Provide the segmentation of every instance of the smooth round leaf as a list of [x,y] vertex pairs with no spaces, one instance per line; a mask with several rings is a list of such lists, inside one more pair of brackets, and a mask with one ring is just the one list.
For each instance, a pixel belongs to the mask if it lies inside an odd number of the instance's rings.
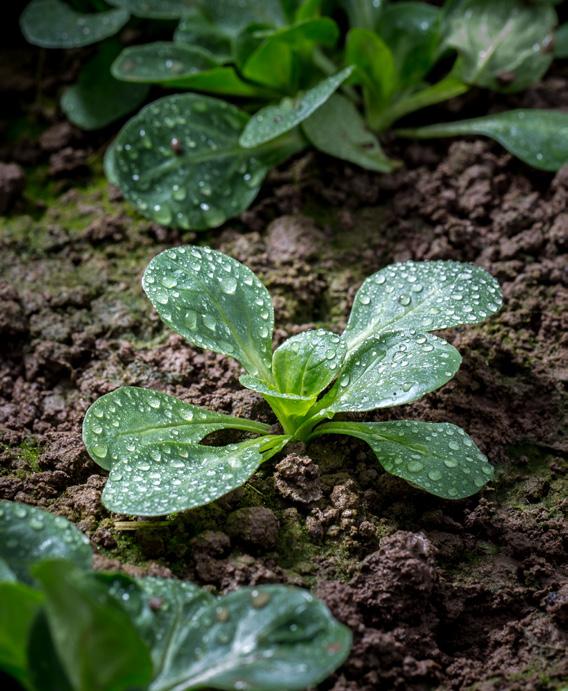
[[366,340],[346,363],[336,384],[323,400],[322,407],[331,412],[365,411],[404,404],[414,401],[444,385],[455,375],[461,363],[461,356],[455,348],[445,341],[430,334],[400,332]]
[[119,51],[117,46],[110,44],[103,44],[98,54],[82,68],[77,82],[65,90],[61,99],[61,108],[71,122],[85,130],[91,130],[101,128],[134,110],[143,103],[150,90],[146,85],[126,84],[115,79],[109,73],[111,64]]
[[325,389],[336,377],[343,363],[347,350],[345,343],[341,337],[323,329],[319,329],[301,333],[285,341],[273,354],[272,367],[274,379],[280,391],[286,393],[304,396],[315,396]]
[[49,558],[63,558],[69,560],[82,569],[90,568],[92,560],[92,552],[88,538],[71,523],[61,516],[56,516],[40,509],[15,502],[1,500],[0,505],[0,556],[19,580],[25,583],[34,583],[30,571],[31,566],[39,560]]
[[542,170],[553,172],[558,170],[568,163],[568,112],[534,109],[518,109],[483,117],[422,127],[422,128],[400,130],[396,133],[401,136],[421,139],[445,137],[478,135],[486,136],[496,141],[512,154],[529,165]]
[[[351,633],[347,628],[335,620],[325,605],[306,591],[279,585],[265,585],[255,588],[244,588],[220,598],[206,609],[202,609],[186,628],[183,645],[170,661],[168,678],[176,680],[180,688],[210,688],[230,690],[241,688],[280,691],[293,691],[315,686],[337,668],[347,658],[351,645]],[[173,683],[167,686],[164,678],[161,688],[173,688]]]
[[327,102],[302,123],[302,128],[307,138],[318,150],[340,159],[348,161],[368,170],[379,172],[391,172],[396,166],[396,162],[389,159],[384,152],[376,136],[368,130],[362,117],[357,109],[351,101],[342,95],[336,93],[331,96]]
[[235,357],[250,374],[262,376],[269,381],[272,353],[272,336],[274,321],[273,305],[268,291],[252,271],[236,260],[218,251],[194,246],[182,246],[164,251],[152,260],[144,273],[143,288],[164,322],[194,345]]
[[113,463],[102,497],[102,502],[109,510],[119,513],[143,516],[156,516],[183,511],[207,504],[244,484],[258,468],[263,459],[261,451],[265,441],[262,437],[254,442],[249,441],[221,447],[176,443],[163,443],[157,450],[150,446],[143,446],[126,457],[122,457]]
[[312,114],[318,108],[324,104],[329,98],[352,73],[353,67],[348,67],[338,73],[320,82],[315,86],[294,98],[285,98],[279,104],[266,106],[257,112],[248,122],[239,140],[242,147],[253,148],[277,138],[297,126]]
[[135,387],[122,387],[101,397],[88,409],[83,422],[83,440],[90,455],[102,468],[109,469],[118,458],[126,458],[143,447],[151,447],[153,453],[158,453],[161,445],[171,442],[181,442],[185,444],[197,444],[209,434],[222,429],[239,429],[264,433],[270,428],[266,425],[225,415],[183,402],[176,398],[154,390]]
[[461,499],[476,493],[493,477],[493,468],[469,436],[458,426],[448,423],[433,423],[407,420],[381,423],[368,423],[334,422],[323,425],[318,429],[318,434],[345,434],[362,439],[370,445],[385,470],[434,495],[448,499]]
[[60,0],[32,0],[25,9],[20,18],[20,26],[26,40],[34,45],[46,48],[74,48],[86,46],[100,41],[115,34],[125,25],[129,18],[128,12],[122,9],[116,9],[98,13],[86,14],[77,12],[64,2]]
[[138,17],[154,19],[176,19],[194,11],[198,3],[198,0],[107,0],[109,4],[126,10],[133,15]]
[[[194,94],[179,94],[158,99],[144,108],[124,126],[113,145],[116,178],[124,195],[144,215],[161,224],[188,229],[201,229],[219,226],[228,218],[245,210],[255,198],[272,161],[264,158],[261,152],[242,149],[238,143],[238,138],[248,119],[247,115],[235,107],[220,100]],[[283,155],[289,151],[284,146]]]
[[502,302],[501,290],[497,281],[482,268],[475,265],[451,261],[414,262],[410,261],[391,265],[377,272],[365,280],[356,295],[344,335],[350,352],[354,352],[366,339],[388,332],[413,329],[423,332],[447,328],[464,324],[480,322],[501,308]]

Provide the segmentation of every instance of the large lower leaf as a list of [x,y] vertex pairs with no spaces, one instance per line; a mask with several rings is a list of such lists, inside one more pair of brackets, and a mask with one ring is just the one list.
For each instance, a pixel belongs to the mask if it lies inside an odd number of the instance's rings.
[[352,73],[353,67],[348,67],[336,74],[321,81],[315,86],[294,98],[285,98],[279,104],[266,106],[257,112],[248,122],[239,140],[242,147],[253,148],[270,141],[291,130],[301,123],[326,102],[329,98]]
[[65,90],[61,99],[61,107],[70,121],[85,130],[91,130],[101,128],[134,110],[145,100],[149,90],[148,86],[136,84],[125,84],[119,81],[109,74],[111,64],[120,50],[119,45],[108,43],[102,45],[98,54],[86,64],[81,71],[77,82]]
[[344,335],[350,352],[354,352],[367,338],[391,331],[402,330],[431,331],[481,321],[499,309],[502,303],[501,291],[496,280],[482,268],[474,265],[450,261],[415,262],[409,261],[388,266],[367,278],[357,292]]
[[549,67],[553,59],[552,42],[552,32],[557,20],[555,10],[548,3],[532,3],[519,0],[452,0],[445,9],[443,32],[446,45],[456,49],[461,57],[462,77],[465,82],[499,91],[519,91],[538,81]]
[[273,306],[270,295],[262,283],[250,269],[236,260],[218,251],[194,246],[181,246],[164,251],[152,260],[144,273],[143,288],[165,323],[195,345],[231,356],[237,359],[250,374],[263,376],[267,381],[271,380],[272,335],[274,322]]
[[231,690],[235,689],[298,690],[314,686],[339,666],[347,656],[351,645],[351,632],[334,619],[324,604],[305,591],[278,585],[265,585],[254,589],[244,588],[218,599],[214,604],[201,610],[186,626],[176,652],[169,658],[169,664],[151,686],[152,691],[165,691],[171,689],[209,688]]
[[53,515],[40,509],[22,504],[3,500],[0,504],[0,556],[19,580],[28,583],[34,583],[29,569],[36,561],[46,558],[64,558],[84,569],[91,567],[92,553],[88,538],[63,517]]
[[448,499],[461,499],[477,492],[493,477],[493,468],[468,435],[461,428],[449,423],[432,423],[406,420],[380,423],[331,422],[318,427],[313,436],[325,434],[345,434],[362,439],[370,445],[385,470],[434,495]]
[[486,136],[498,142],[509,152],[524,162],[538,169],[555,172],[568,163],[568,113],[557,111],[534,109],[519,109],[472,119],[427,126],[419,128],[399,130],[397,133],[401,136],[420,139],[446,137],[476,135]]
[[125,458],[145,447],[150,447],[149,454],[158,454],[162,445],[177,441],[186,444],[197,444],[209,434],[222,429],[239,429],[261,433],[269,431],[267,425],[218,413],[183,402],[176,398],[153,390],[134,387],[122,387],[99,398],[87,411],[83,424],[83,440],[90,455],[101,467],[109,469],[116,460]]
[[123,8],[135,16],[139,17],[155,19],[176,19],[194,11],[197,4],[197,0],[108,0],[109,4],[114,6]]
[[444,385],[456,374],[461,362],[461,356],[455,348],[445,341],[429,334],[399,332],[369,339],[362,344],[345,365],[337,382],[321,403],[321,408],[333,413],[370,410],[404,404],[414,401]]
[[368,170],[379,172],[391,172],[396,166],[396,162],[389,159],[384,152],[376,136],[368,130],[363,119],[354,104],[348,98],[336,93],[331,96],[327,102],[302,123],[302,128],[307,138],[318,150],[340,159],[348,161]]
[[266,437],[221,447],[176,443],[163,443],[157,450],[150,446],[141,447],[127,457],[121,458],[113,463],[102,497],[103,504],[110,510],[119,513],[146,516],[155,516],[182,511],[207,504],[244,484],[264,460],[262,450],[269,440]]
[[143,109],[124,126],[114,144],[114,169],[118,183],[126,198],[134,204],[142,214],[162,224],[184,228],[201,229],[219,226],[228,218],[244,211],[256,196],[263,180],[270,167],[302,148],[303,142],[293,136],[275,141],[264,147],[251,150],[240,147],[238,141],[241,132],[248,121],[247,115],[235,107],[220,100],[194,94],[180,94],[158,99]]
[[74,688],[92,691],[124,691],[139,687],[145,688],[152,678],[152,663],[148,649],[137,632],[127,613],[102,584],[98,583],[94,575],[85,573],[63,559],[38,563],[33,570],[35,578],[39,581],[46,596],[45,609],[52,638],[59,657]]
[[20,18],[20,25],[25,38],[31,44],[46,48],[74,48],[86,46],[100,41],[118,32],[127,23],[129,16],[128,12],[122,9],[117,9],[91,14],[85,14],[77,12],[61,0],[32,0],[25,9]]

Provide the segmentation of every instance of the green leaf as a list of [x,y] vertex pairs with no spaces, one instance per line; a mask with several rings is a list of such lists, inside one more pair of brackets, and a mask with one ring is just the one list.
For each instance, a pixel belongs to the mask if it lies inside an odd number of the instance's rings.
[[379,120],[381,112],[390,102],[398,86],[398,76],[393,54],[388,46],[378,35],[371,31],[356,28],[350,30],[347,36],[345,54],[346,61],[357,68],[353,76],[356,81],[362,84],[367,117],[372,127]]
[[554,38],[554,56],[557,58],[568,58],[568,23],[564,23],[557,29]]
[[287,24],[280,0],[264,0],[260,2],[256,0],[240,0],[236,2],[232,0],[203,0],[201,4],[203,13],[221,30],[234,37],[249,24],[261,23],[276,26]]
[[458,351],[447,342],[430,334],[399,332],[368,339],[362,344],[343,368],[338,381],[320,404],[323,410],[333,413],[370,410],[410,403],[439,388],[449,381],[459,369],[461,357]]
[[452,0],[444,10],[443,34],[445,38],[445,45],[454,48],[461,55],[462,77],[465,82],[499,91],[513,92],[522,90],[539,81],[553,60],[552,33],[557,20],[555,10],[545,3],[531,3],[520,0]]
[[181,246],[164,251],[152,260],[144,273],[143,288],[164,322],[194,345],[236,358],[250,374],[263,376],[267,381],[271,381],[272,336],[274,321],[273,306],[269,292],[250,269],[236,260],[218,251],[194,246]]
[[155,687],[155,691],[177,688],[255,689],[292,691],[314,686],[339,666],[346,658],[351,645],[351,632],[334,619],[325,605],[307,592],[294,588],[276,585],[265,585],[254,589],[244,588],[218,599],[214,605],[200,611],[191,621],[184,632],[183,643],[172,657],[168,670]]
[[303,395],[291,393],[287,393],[279,391],[257,377],[249,375],[242,375],[239,380],[243,386],[262,395],[277,414],[278,418],[282,415],[286,417],[295,416],[304,416],[314,404],[316,400],[316,395]]
[[13,582],[17,581],[17,577],[11,569],[5,559],[0,557],[0,582]]
[[30,688],[39,690],[76,691],[72,685],[59,657],[51,634],[45,610],[41,609],[32,624],[28,644],[27,657]]
[[176,19],[195,10],[196,0],[107,0],[109,4],[126,10],[133,15],[138,17],[154,19]]
[[37,508],[18,503],[2,500],[0,504],[0,556],[19,580],[29,584],[34,583],[29,571],[36,561],[46,558],[66,558],[84,570],[91,566],[92,554],[89,541],[74,525],[62,517],[54,515]]
[[236,429],[264,433],[269,429],[267,425],[222,414],[183,402],[172,396],[149,389],[134,387],[122,387],[101,397],[91,405],[85,416],[83,424],[83,440],[90,455],[102,467],[108,469],[119,458],[127,458],[134,452],[144,447],[151,447],[153,453],[158,453],[161,446],[173,442],[196,444],[213,432],[223,429]]
[[391,172],[396,166],[396,162],[388,158],[382,149],[377,137],[368,130],[358,110],[349,99],[337,93],[332,95],[326,103],[315,111],[311,116],[302,123],[302,128],[307,138],[318,150],[340,159],[348,161],[368,170],[379,172]]
[[249,120],[239,140],[242,147],[252,148],[269,141],[273,140],[297,126],[328,100],[328,99],[351,74],[353,67],[348,67],[332,76],[323,80],[315,86],[294,98],[285,98],[278,104],[268,106],[260,110]]
[[98,583],[95,576],[84,572],[63,559],[38,563],[33,570],[34,576],[41,584],[46,596],[45,608],[52,637],[59,657],[74,687],[91,691],[125,690],[148,685],[152,678],[152,664],[149,652],[137,632],[128,615],[102,584]]
[[119,186],[118,177],[116,172],[115,149],[115,145],[116,139],[108,145],[103,158],[103,167],[105,176],[110,185]]
[[568,113],[557,111],[534,109],[519,109],[473,119],[438,124],[419,128],[397,130],[399,136],[422,139],[459,136],[479,135],[486,136],[496,141],[512,154],[534,168],[553,172],[558,170],[568,163]]
[[432,423],[406,420],[380,423],[335,422],[324,424],[317,428],[314,436],[325,434],[346,434],[366,441],[371,447],[385,470],[434,495],[448,499],[462,499],[478,492],[493,476],[493,468],[468,435],[461,428],[449,423]]
[[336,334],[322,329],[318,329],[301,333],[287,340],[274,352],[272,366],[274,379],[281,392],[306,396],[315,396],[325,389],[337,375],[343,363],[347,350],[346,346],[342,338]]
[[46,48],[74,48],[86,46],[100,41],[115,34],[125,25],[129,18],[129,14],[125,10],[119,9],[90,14],[85,14],[77,12],[60,0],[32,0],[25,9],[20,18],[20,26],[23,34],[27,41],[34,45]]
[[440,27],[440,9],[422,2],[398,2],[385,7],[378,24],[378,33],[392,52],[397,69],[399,87],[414,87],[423,79],[435,63],[438,53],[441,36]]
[[220,100],[193,94],[182,94],[160,98],[144,108],[124,126],[113,145],[116,178],[125,197],[136,206],[141,213],[159,223],[187,229],[201,229],[220,226],[226,219],[244,211],[254,199],[269,168],[302,148],[304,143],[296,137],[276,141],[261,149],[247,150],[240,147],[238,141],[241,131],[248,121],[248,116],[237,108]]
[[197,48],[205,52],[218,63],[230,62],[232,55],[231,38],[210,21],[201,13],[196,12],[191,15],[182,18],[174,34],[174,41],[180,44]]
[[127,85],[113,78],[109,73],[111,65],[120,49],[117,44],[107,43],[102,45],[97,55],[84,65],[81,71],[77,82],[65,90],[61,99],[61,108],[71,122],[85,130],[91,130],[101,128],[134,110],[144,101],[148,94],[149,90],[147,86],[134,84]]
[[264,93],[260,89],[243,81],[232,67],[222,67],[211,57],[201,49],[170,42],[155,42],[124,49],[112,65],[111,73],[116,79],[127,82],[154,83],[173,88],[192,89],[227,95],[252,96]]
[[102,497],[102,502],[109,510],[120,513],[144,516],[157,516],[192,509],[209,503],[244,484],[264,461],[262,451],[267,441],[266,436],[257,439],[221,447],[207,446],[172,442],[164,443],[157,449],[150,445],[139,447],[127,457],[121,457],[113,463]]
[[42,595],[31,587],[21,583],[3,582],[0,585],[0,669],[19,681],[25,688],[29,688],[27,650],[29,637],[34,620],[41,606],[43,599]]
[[450,261],[414,262],[410,261],[391,265],[377,272],[365,280],[356,295],[344,336],[350,352],[354,351],[367,339],[388,332],[414,329],[421,332],[443,329],[463,324],[480,322],[501,308],[502,300],[499,284],[493,277],[480,267],[470,264]]
[[377,27],[383,11],[385,3],[385,0],[339,0],[339,4],[343,7],[348,17],[350,26],[354,28],[359,28],[374,31]]

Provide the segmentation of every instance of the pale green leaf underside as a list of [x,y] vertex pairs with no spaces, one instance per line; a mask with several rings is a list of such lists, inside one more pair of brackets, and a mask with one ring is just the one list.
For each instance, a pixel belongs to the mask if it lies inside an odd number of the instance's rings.
[[501,307],[502,299],[499,285],[493,277],[479,266],[451,261],[411,262],[389,265],[366,279],[357,293],[344,335],[350,353],[354,352],[367,338],[398,330],[414,330],[424,332],[482,321]]
[[183,246],[164,251],[152,260],[144,273],[143,288],[164,322],[183,336],[192,344],[231,356],[237,359],[249,373],[270,380],[274,315],[270,294],[261,282],[250,269],[236,260],[218,251],[194,246]]
[[128,22],[129,14],[125,10],[119,9],[96,13],[86,14],[77,12],[64,2],[60,0],[32,0],[23,12],[20,18],[20,25],[25,38],[31,44],[46,48],[74,48],[86,46],[100,41],[118,32]]
[[272,366],[274,379],[279,390],[286,393],[310,397],[318,394],[325,389],[337,375],[345,357],[347,350],[345,343],[341,337],[323,329],[319,329],[302,333],[288,339],[273,354]]
[[448,423],[432,423],[406,420],[380,423],[331,422],[318,428],[318,434],[345,434],[362,439],[370,445],[385,470],[434,495],[448,499],[461,499],[477,492],[493,477],[493,468],[469,436],[458,426]]
[[249,120],[239,140],[242,147],[252,148],[272,140],[294,128],[306,119],[318,108],[325,103],[328,99],[351,74],[353,67],[348,67],[336,74],[321,81],[315,86],[294,98],[285,98],[279,104],[267,106],[259,111]]
[[534,109],[519,109],[467,120],[444,123],[413,129],[404,129],[397,132],[401,136],[421,139],[445,137],[478,135],[486,136],[496,141],[512,154],[524,162],[538,169],[555,172],[568,163],[568,113],[558,111]]
[[336,384],[323,400],[325,410],[336,413],[354,411],[364,411],[404,404],[414,401],[442,386],[453,377],[459,368],[461,361],[460,353],[447,342],[430,334],[398,332],[367,340],[358,349],[344,367]]
[[147,454],[158,454],[162,445],[174,442],[197,444],[209,434],[222,429],[242,429],[262,433],[268,430],[266,425],[225,415],[183,402],[167,394],[148,389],[133,387],[122,387],[99,398],[88,410],[83,423],[83,440],[90,455],[101,467],[109,469],[114,462],[125,459],[144,448],[148,447]]
[[248,119],[246,114],[224,101],[195,94],[179,94],[158,99],[144,108],[124,126],[114,143],[114,171],[119,185],[126,198],[144,215],[162,224],[189,229],[201,229],[218,226],[228,218],[245,210],[256,196],[270,164],[258,151],[243,150],[238,143],[238,138]]
[[121,458],[113,463],[102,497],[103,504],[110,510],[119,513],[146,516],[157,516],[187,510],[210,503],[244,484],[256,470],[263,460],[262,449],[267,441],[265,437],[252,442],[248,441],[221,447],[206,446],[175,442],[162,443],[157,449],[152,446],[142,446],[127,457]]
[[108,0],[109,4],[114,6],[123,8],[135,16],[139,17],[155,19],[176,19],[194,10],[196,5],[196,0]]
[[92,553],[89,541],[75,526],[64,518],[30,506],[3,500],[0,504],[0,557],[19,580],[28,583],[33,582],[28,570],[36,561],[46,558],[62,558],[69,559],[78,566],[87,569],[91,567]]
[[292,691],[314,686],[340,665],[348,654],[351,644],[351,631],[334,619],[324,604],[305,591],[278,585],[264,585],[257,588],[244,588],[217,599],[215,604],[199,611],[186,628],[183,644],[171,660],[168,671],[162,682],[152,684],[151,691],[165,691],[169,689],[210,688],[230,690],[240,688],[262,689],[266,691],[286,689]]
[[363,119],[351,101],[343,96],[336,93],[301,124],[302,128],[309,141],[319,150],[334,157],[351,162],[363,168],[378,172],[391,172],[396,164],[386,156],[376,136],[367,129]]
[[455,48],[461,56],[462,78],[468,83],[497,90],[516,91],[524,89],[539,80],[552,62],[553,54],[551,50],[552,31],[556,23],[555,10],[546,3],[527,3],[516,0],[459,0],[452,3],[446,13],[443,31],[446,45]]

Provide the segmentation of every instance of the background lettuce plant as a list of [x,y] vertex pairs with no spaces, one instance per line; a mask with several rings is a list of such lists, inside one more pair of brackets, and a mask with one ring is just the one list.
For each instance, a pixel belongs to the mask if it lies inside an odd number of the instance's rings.
[[[492,466],[462,429],[454,425],[414,421],[378,422],[326,421],[338,414],[367,411],[410,403],[447,383],[456,373],[462,361],[457,349],[430,331],[482,321],[502,306],[498,283],[480,267],[451,261],[409,262],[391,265],[366,279],[358,291],[343,335],[321,329],[305,332],[290,338],[272,353],[274,315],[270,294],[252,271],[234,259],[208,248],[184,246],[164,251],[152,260],[143,276],[143,288],[164,322],[191,343],[237,359],[245,371],[240,380],[245,387],[259,393],[269,404],[281,425],[281,433],[274,433],[268,424],[218,414],[151,390],[125,386],[100,398],[87,410],[82,434],[90,456],[110,474],[101,500],[111,510],[127,514],[160,515],[196,507],[212,501],[245,483],[257,468],[294,440],[307,442],[326,434],[345,434],[363,439],[370,445],[384,469],[437,496],[455,500],[476,493],[492,476]],[[201,443],[209,434],[222,429],[233,429],[258,435],[223,447]]]
[[[87,129],[100,127],[138,107],[146,99],[150,83],[195,93],[164,96],[144,108],[125,125],[106,155],[107,176],[143,214],[165,225],[196,229],[215,227],[249,207],[270,168],[310,145],[326,153],[373,171],[388,172],[400,164],[385,156],[378,137],[405,116],[478,87],[506,93],[517,92],[539,82],[553,60],[557,17],[553,1],[501,0],[447,0],[442,8],[416,1],[358,0],[145,0],[73,0],[73,7],[62,0],[32,0],[20,18],[25,37],[37,46],[66,48],[83,46],[106,39],[97,55],[85,67],[77,83],[63,95],[62,107],[72,121]],[[527,164],[545,170],[556,170],[568,161],[568,114],[531,108],[458,121],[396,130],[398,136],[415,138],[477,135],[490,136]],[[158,23],[158,35],[169,34],[172,39],[130,46],[121,51],[112,37],[132,18]],[[566,25],[556,33],[558,57],[568,56]]]
[[0,500],[0,669],[31,691],[127,691],[131,690],[166,691],[209,688],[287,691],[314,686],[342,664],[351,647],[350,631],[335,620],[324,604],[305,591],[277,584],[241,589],[219,598],[189,582],[151,577],[131,578],[121,573],[91,571],[92,552],[87,538],[65,519],[22,504]]

